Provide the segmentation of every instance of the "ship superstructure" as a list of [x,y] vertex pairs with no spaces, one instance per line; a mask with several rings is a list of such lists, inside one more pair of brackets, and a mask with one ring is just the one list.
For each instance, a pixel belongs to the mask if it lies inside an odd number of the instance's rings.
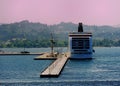
[[82,23],[79,23],[78,32],[73,32],[69,33],[69,44],[70,54],[70,58],[75,59],[91,59],[92,57],[93,50],[92,45],[92,33],[88,32],[83,32],[83,30]]

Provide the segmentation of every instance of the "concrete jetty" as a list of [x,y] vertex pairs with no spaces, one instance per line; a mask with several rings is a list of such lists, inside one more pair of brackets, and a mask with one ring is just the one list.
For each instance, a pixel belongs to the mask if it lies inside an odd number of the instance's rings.
[[61,54],[59,55],[58,55],[57,59],[49,66],[40,74],[40,77],[58,77],[60,74],[65,65],[65,64],[67,61],[69,57],[68,54]]
[[58,57],[53,57],[49,56],[50,54],[51,53],[47,53],[47,52],[43,54],[34,58],[34,60],[56,60],[57,58]]
[[14,52],[0,52],[0,55],[43,55],[45,53],[26,53]]

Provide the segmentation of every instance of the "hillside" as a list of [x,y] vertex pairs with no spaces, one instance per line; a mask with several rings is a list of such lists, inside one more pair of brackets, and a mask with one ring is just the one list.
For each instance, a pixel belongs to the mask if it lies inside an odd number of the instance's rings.
[[[36,23],[30,22],[26,20],[24,21],[8,24],[4,24],[0,25],[0,39],[1,43],[6,42],[9,44],[8,42],[11,40],[15,40],[19,39],[20,40],[24,38],[24,37],[28,40],[33,41],[40,40],[40,42],[44,42],[42,40],[46,41],[45,42],[50,39],[50,34],[53,33],[54,39],[60,42],[61,41],[66,41],[67,43],[68,37],[68,33],[70,32],[77,31],[77,29],[78,25],[71,22],[66,23],[62,22],[58,24],[52,25],[50,25],[38,23]],[[97,26],[93,25],[93,26],[88,25],[84,25],[84,27],[83,25],[84,31],[88,32],[92,32],[93,34],[93,39],[98,40],[102,40],[106,39],[116,41],[116,40],[120,40],[119,36],[120,32],[120,27],[104,26]]]
[[[26,38],[29,39],[33,40],[36,39],[44,39],[49,38],[51,32],[54,33],[55,36],[59,38],[57,39],[63,39],[64,37],[64,40],[67,36],[69,32],[77,31],[77,26],[78,28],[77,24],[74,24],[70,22],[71,23],[65,23],[63,22],[59,24],[54,25],[50,25],[38,23],[33,23],[26,20],[24,21],[19,22],[10,24],[4,24],[0,25],[0,40],[8,40],[14,38],[22,38],[25,33]],[[119,39],[120,29],[120,28],[108,26],[94,26],[84,25],[84,31],[91,32],[93,33],[94,39],[102,39],[106,38],[107,39],[111,39],[116,40],[114,39]]]

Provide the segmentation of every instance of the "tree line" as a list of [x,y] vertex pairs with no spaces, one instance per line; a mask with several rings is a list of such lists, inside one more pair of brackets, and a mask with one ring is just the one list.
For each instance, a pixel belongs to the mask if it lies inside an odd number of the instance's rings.
[[[44,39],[40,40],[36,40],[22,39],[17,39],[15,40],[1,41],[0,44],[0,48],[19,48],[23,47],[30,48],[37,48],[46,47],[50,47],[51,45],[51,44],[50,40]],[[93,46],[96,47],[110,47],[114,46],[115,47],[119,47],[120,45],[120,40],[116,40],[102,39],[93,39]],[[54,46],[57,47],[67,47],[68,45],[68,41],[64,40],[59,40],[55,42]]]
[[[27,39],[24,39],[20,40],[10,40],[6,41],[2,42],[4,41],[0,42],[0,48],[19,48],[23,47],[30,48],[37,48],[46,47],[50,47],[51,45],[51,44],[50,40],[45,39],[39,40],[31,40]],[[66,47],[68,45],[67,41],[65,41],[59,40],[61,41],[56,41],[54,45],[56,47]]]
[[117,39],[117,40],[104,39],[99,40],[101,39],[94,39],[93,42],[93,46],[98,47],[119,47],[120,45],[120,40]]

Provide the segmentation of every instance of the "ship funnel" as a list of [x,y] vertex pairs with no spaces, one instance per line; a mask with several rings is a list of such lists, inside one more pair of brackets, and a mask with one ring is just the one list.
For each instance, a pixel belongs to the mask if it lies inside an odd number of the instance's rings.
[[79,23],[78,30],[78,32],[83,32],[83,28],[82,23]]

